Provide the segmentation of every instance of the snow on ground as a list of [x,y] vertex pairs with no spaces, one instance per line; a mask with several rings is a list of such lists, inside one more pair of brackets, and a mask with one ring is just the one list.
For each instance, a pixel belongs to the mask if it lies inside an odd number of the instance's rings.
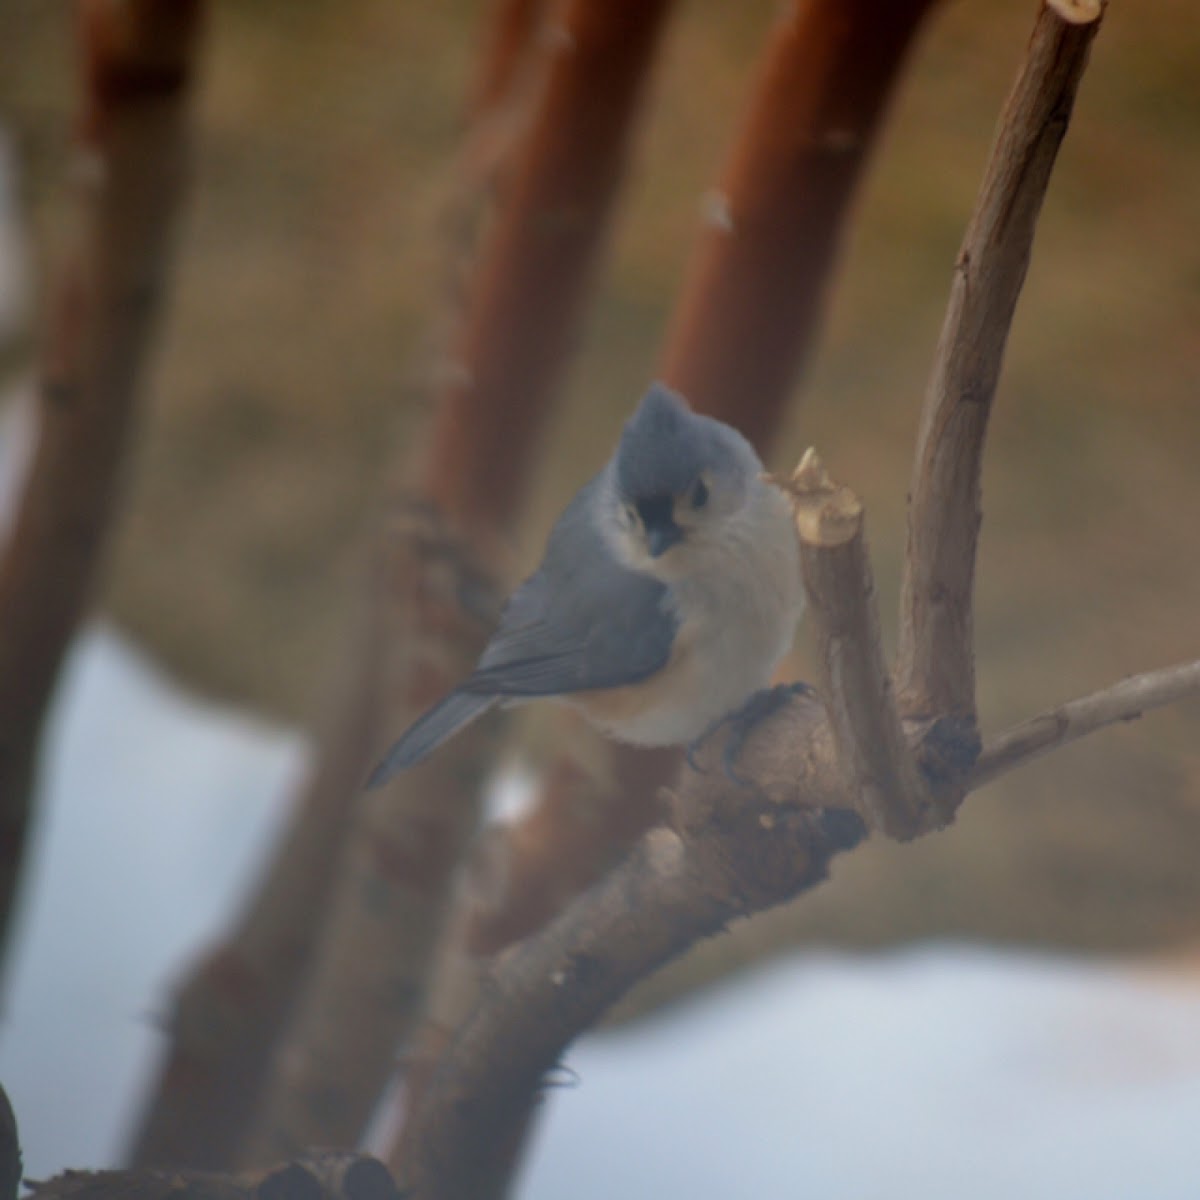
[[1195,1200],[1200,1191],[1200,987],[1129,973],[1118,967],[942,944],[874,956],[800,956],[769,966],[643,1025],[591,1038],[566,1058],[579,1083],[553,1092],[521,1200],[609,1200],[613,1197],[782,1200],[806,1196],[826,1200]]
[[35,1179],[66,1167],[115,1164],[148,1073],[162,1042],[160,1019],[168,1011],[171,985],[195,953],[223,929],[276,836],[302,755],[300,739],[246,716],[187,698],[128,644],[110,631],[94,627],[80,639],[66,669],[46,740],[35,838],[28,867],[19,934],[8,966],[0,1038],[0,1077],[17,1112],[28,1174]]

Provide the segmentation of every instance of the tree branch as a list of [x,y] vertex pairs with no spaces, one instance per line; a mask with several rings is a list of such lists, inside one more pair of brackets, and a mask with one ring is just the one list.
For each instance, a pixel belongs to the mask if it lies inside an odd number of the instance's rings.
[[787,485],[794,509],[808,609],[822,675],[822,689],[848,795],[855,795],[869,826],[904,841],[920,831],[930,802],[903,734],[884,658],[873,579],[863,532],[863,509],[855,494],[831,481],[815,451],[809,448]]
[[1020,72],[1004,109],[976,204],[956,262],[949,303],[922,412],[912,477],[907,550],[902,588],[897,687],[902,712],[911,717],[957,717],[972,725],[975,720],[973,600],[977,537],[981,519],[981,466],[988,421],[1012,318],[1030,257],[1036,222],[1103,8],[1102,0],[1053,0],[1042,7]]
[[712,194],[665,343],[659,374],[700,410],[737,426],[765,457],[818,330],[828,286],[852,204],[908,50],[934,0],[813,0],[782,6],[756,70],[747,111]]
[[204,9],[201,0],[123,0],[119,3],[81,3],[79,28],[84,80],[74,175],[81,199],[77,241],[54,281],[40,373],[37,442],[12,531],[0,562],[0,953],[23,851],[36,750],[44,714],[66,649],[89,602],[120,493],[127,447],[132,435],[139,381],[161,311],[172,242],[189,163],[188,99]]
[[423,460],[422,487],[457,529],[490,537],[504,534],[517,514],[554,388],[571,348],[584,297],[622,177],[633,123],[672,0],[570,0],[561,12],[555,37],[546,44],[552,59],[536,111],[506,180],[503,211],[498,213],[471,287],[471,302],[455,338],[434,410],[429,449]]
[[521,1132],[548,1072],[574,1037],[591,1026],[636,982],[702,937],[721,931],[729,920],[790,898],[824,877],[832,854],[857,843],[867,832],[857,813],[824,806],[842,804],[841,774],[830,732],[817,701],[798,697],[752,732],[740,764],[759,785],[753,792],[734,786],[721,772],[722,744],[704,747],[704,775],[686,769],[672,808],[671,827],[652,830],[623,862],[540,933],[510,949],[494,965],[478,1005],[443,1058],[405,1139],[409,1152],[396,1172],[421,1200],[488,1200],[505,1194],[510,1142]]
[[1058,706],[1021,723],[987,743],[970,775],[970,786],[973,790],[1038,757],[1109,725],[1136,720],[1146,712],[1200,694],[1200,659],[1132,676],[1106,688]]
[[385,1166],[378,1160],[366,1155],[350,1153],[320,1153],[256,1172],[233,1175],[184,1170],[148,1169],[102,1171],[68,1171],[45,1182],[30,1184],[32,1200],[401,1200],[401,1195]]

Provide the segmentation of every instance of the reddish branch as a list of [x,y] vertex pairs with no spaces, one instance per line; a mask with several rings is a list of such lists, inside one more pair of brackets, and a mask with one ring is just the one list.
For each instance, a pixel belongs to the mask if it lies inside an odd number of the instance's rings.
[[828,281],[856,190],[906,53],[932,0],[810,0],[784,5],[761,64],[745,121],[717,188],[708,197],[706,219],[665,348],[660,374],[701,409],[737,426],[761,451],[767,450],[815,336]]
[[81,201],[76,241],[50,289],[51,304],[42,356],[36,449],[15,522],[0,565],[0,927],[6,925],[24,845],[35,754],[44,715],[66,648],[89,603],[119,496],[142,371],[160,316],[174,230],[189,159],[187,100],[203,10],[200,0],[86,0],[78,6],[84,89],[73,173]]
[[911,484],[897,671],[898,691],[905,714],[916,718],[937,714],[975,723],[973,600],[977,538],[981,520],[981,466],[989,416],[1013,314],[1030,259],[1036,223],[1058,150],[1064,137],[1102,7],[1100,0],[1053,0],[1041,11],[1022,70],[1006,103],[977,201],[957,258],[948,307],[921,416]]
[[[484,720],[461,733],[454,755],[435,756],[380,790],[360,797],[331,893],[325,895],[311,963],[293,1014],[276,1042],[265,1085],[238,1155],[252,1166],[298,1153],[310,1146],[354,1147],[390,1074],[399,1038],[414,1018],[456,864],[475,829],[483,777],[494,756],[494,723]],[[496,619],[496,607],[480,576],[474,576],[470,558],[451,554],[443,529],[433,528],[429,537],[406,538],[417,555],[394,554],[385,588],[397,607],[373,653],[396,658],[388,671],[391,693],[380,708],[389,736],[468,673]],[[346,799],[361,789],[361,762],[357,778],[347,781]]]
[[490,13],[485,25],[485,43],[468,108],[472,118],[487,120],[495,110],[507,102],[523,64],[534,51],[537,30],[544,18],[548,0],[491,0]]
[[573,343],[586,290],[622,175],[636,112],[670,2],[666,0],[570,0],[546,41],[553,59],[532,125],[506,180],[504,209],[497,216],[474,279],[469,307],[453,347],[434,410],[431,442],[423,464],[423,489],[457,527],[491,536],[510,527],[522,500],[554,389]]

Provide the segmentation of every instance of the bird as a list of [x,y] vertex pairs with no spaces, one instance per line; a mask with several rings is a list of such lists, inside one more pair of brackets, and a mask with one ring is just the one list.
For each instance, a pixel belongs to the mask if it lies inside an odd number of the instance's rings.
[[626,422],[612,457],[574,496],[550,532],[540,566],[514,591],[472,674],[405,730],[370,774],[367,787],[377,787],[420,761],[489,709],[553,697],[572,705],[605,734],[619,741],[644,746],[692,745],[764,688],[791,645],[805,603],[791,503],[769,477],[751,444],[732,426],[693,411],[681,394],[655,382]]

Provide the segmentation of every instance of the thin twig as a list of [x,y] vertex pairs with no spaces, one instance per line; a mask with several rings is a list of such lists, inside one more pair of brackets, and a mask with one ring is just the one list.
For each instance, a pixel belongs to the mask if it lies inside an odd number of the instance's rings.
[[753,791],[733,785],[722,773],[723,738],[719,735],[701,750],[704,774],[686,770],[673,805],[672,827],[652,830],[624,861],[541,932],[512,948],[495,963],[479,1004],[443,1058],[407,1138],[409,1155],[393,1169],[419,1200],[491,1200],[505,1193],[511,1140],[520,1133],[539,1094],[542,1079],[575,1036],[592,1025],[633,984],[701,938],[720,931],[732,919],[783,901],[824,878],[831,855],[860,841],[867,831],[856,813],[824,807],[822,801],[841,802],[842,779],[829,728],[817,701],[799,696],[753,731],[739,764],[760,785]]
[[973,601],[977,539],[981,518],[980,477],[988,421],[1010,326],[1030,257],[1036,222],[1103,8],[1099,0],[1058,1],[1041,9],[1020,73],[1006,103],[978,197],[955,266],[950,299],[923,408],[912,475],[897,668],[897,688],[902,711],[910,717],[943,716],[975,721]]
[[555,389],[574,344],[579,318],[624,172],[634,121],[673,0],[568,0],[544,46],[552,57],[533,116],[506,175],[503,210],[497,213],[471,285],[470,303],[453,341],[433,415],[429,448],[422,461],[422,487],[458,529],[493,537],[506,535],[520,508]]
[[1040,756],[1109,725],[1136,720],[1145,713],[1200,693],[1200,659],[1132,676],[1106,688],[1060,705],[1015,726],[987,743],[970,776],[970,789],[975,789]]
[[184,1170],[142,1168],[129,1170],[91,1171],[70,1171],[41,1183],[29,1184],[32,1200],[178,1200],[181,1196],[193,1200],[401,1200],[401,1195],[385,1166],[377,1159],[360,1153],[319,1153],[253,1173],[223,1174]]
[[935,0],[810,0],[779,6],[777,18],[757,64],[746,112],[716,185],[706,199],[704,216],[663,350],[660,374],[699,410],[736,425],[765,456],[782,422],[819,330],[828,288],[857,191],[909,48]]

